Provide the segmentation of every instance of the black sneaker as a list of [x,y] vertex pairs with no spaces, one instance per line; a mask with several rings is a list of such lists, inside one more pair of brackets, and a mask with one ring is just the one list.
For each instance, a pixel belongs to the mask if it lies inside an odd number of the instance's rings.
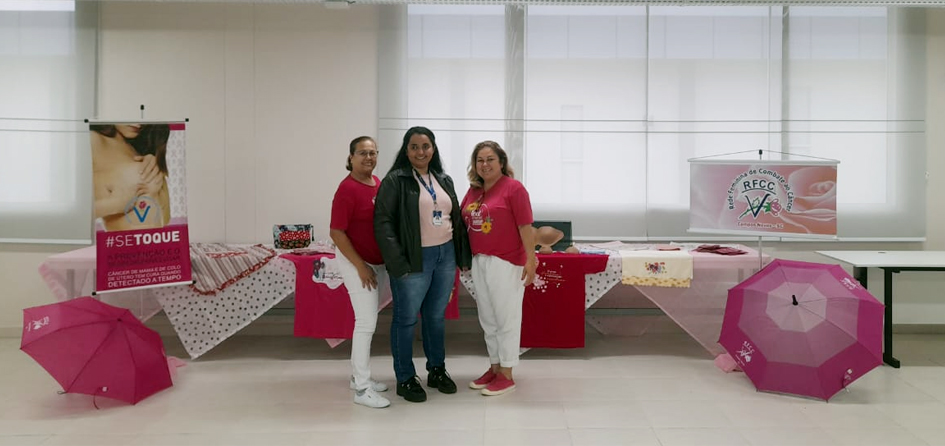
[[455,382],[450,377],[444,366],[434,366],[429,371],[427,385],[429,387],[438,389],[441,393],[448,394],[456,393],[457,389]]
[[422,402],[426,401],[427,397],[418,377],[414,376],[406,381],[397,384],[397,395],[402,397],[409,402]]

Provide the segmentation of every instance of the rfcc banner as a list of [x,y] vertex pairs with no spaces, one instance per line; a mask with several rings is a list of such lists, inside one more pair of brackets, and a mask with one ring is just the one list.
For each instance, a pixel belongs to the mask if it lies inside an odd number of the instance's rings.
[[90,125],[92,155],[97,264],[96,292],[191,283],[191,276],[186,209],[185,169],[185,123],[180,123],[94,123]]
[[796,162],[792,161],[742,161],[690,160],[690,232],[743,235],[767,235],[780,234],[801,235],[807,237],[835,237],[837,232],[836,198],[837,184],[837,161]]

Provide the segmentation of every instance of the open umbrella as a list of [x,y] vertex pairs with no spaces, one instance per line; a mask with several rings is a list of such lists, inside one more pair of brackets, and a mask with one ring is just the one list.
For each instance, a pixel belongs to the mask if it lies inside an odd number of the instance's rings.
[[32,357],[57,380],[65,392],[109,397],[133,404],[172,385],[168,364],[162,341],[158,333],[142,324],[130,311],[100,302],[89,296],[57,303],[24,309],[24,323],[21,349]]
[[881,364],[884,306],[839,266],[777,259],[756,274],[729,290],[719,342],[730,354],[759,390],[807,396],[826,400],[858,378]]

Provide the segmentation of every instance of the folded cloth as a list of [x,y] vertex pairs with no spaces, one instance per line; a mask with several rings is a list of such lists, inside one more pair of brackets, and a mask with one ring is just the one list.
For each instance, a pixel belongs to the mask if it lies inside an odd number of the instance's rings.
[[726,247],[719,245],[701,245],[693,251],[699,252],[703,252],[716,254],[723,255],[737,255],[746,254],[747,252],[739,249],[730,247]]
[[273,225],[274,248],[279,249],[292,249],[308,247],[311,243],[313,231],[313,225],[309,224],[294,224],[290,225]]
[[275,251],[262,245],[240,246],[217,243],[191,243],[190,248],[190,254],[192,265],[192,275],[195,282],[191,287],[196,292],[203,295],[213,295],[261,268],[275,256]]
[[688,252],[678,251],[628,251],[622,250],[618,252],[622,259],[622,283],[630,285],[689,288],[693,275],[693,258]]

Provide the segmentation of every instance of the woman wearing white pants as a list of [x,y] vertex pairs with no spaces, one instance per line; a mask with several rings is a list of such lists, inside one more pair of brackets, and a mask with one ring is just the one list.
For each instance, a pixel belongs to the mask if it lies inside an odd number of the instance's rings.
[[340,183],[333,199],[330,227],[330,235],[336,246],[336,261],[350,296],[355,315],[355,326],[352,341],[351,361],[353,370],[350,387],[355,390],[354,403],[380,409],[389,406],[391,401],[377,393],[389,389],[386,385],[371,379],[370,366],[370,347],[376,325],[379,296],[379,285],[388,283],[380,252],[374,236],[373,224],[374,202],[381,181],[373,174],[377,159],[376,143],[371,137],[363,136],[354,139],[349,145],[349,155],[346,167],[351,173]]
[[468,232],[473,257],[472,273],[480,322],[482,326],[491,368],[468,386],[488,396],[503,394],[516,388],[511,369],[519,363],[523,298],[525,287],[534,281],[536,266],[534,230],[531,226],[533,219],[529,196],[523,185],[515,179],[506,153],[495,141],[484,141],[476,145],[471,157],[468,173],[471,186],[461,205]]

